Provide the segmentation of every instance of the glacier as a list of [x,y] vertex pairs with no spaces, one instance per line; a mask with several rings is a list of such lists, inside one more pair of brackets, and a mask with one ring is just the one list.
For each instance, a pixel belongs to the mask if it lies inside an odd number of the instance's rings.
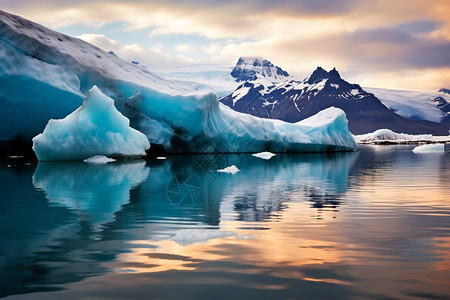
[[114,108],[114,101],[100,92],[100,91],[95,85],[90,91],[83,105],[65,118],[60,120],[50,120],[47,125],[43,133],[33,138],[33,148],[39,161],[76,160],[81,160],[91,158],[100,155],[127,156],[146,156],[146,150],[150,148],[149,142],[145,135],[129,126],[129,120]]
[[359,135],[355,135],[355,140],[360,144],[366,144],[389,143],[395,144],[416,143],[424,142],[429,143],[441,143],[450,142],[450,136],[434,136],[430,134],[414,135],[407,134],[401,133],[397,133],[391,130],[387,129],[380,129],[370,133]]
[[[64,147],[59,138],[69,129],[68,125],[58,129],[61,122],[50,121],[48,132],[58,132],[57,136],[43,139],[46,135],[45,128],[48,120],[63,118],[80,106],[93,86],[110,98],[118,111],[130,120],[130,126],[144,134],[156,152],[180,153],[255,152],[267,151],[276,152],[299,152],[352,151],[358,147],[348,128],[345,112],[336,108],[330,108],[308,119],[292,124],[274,120],[263,119],[236,112],[219,102],[216,93],[195,91],[189,84],[165,79],[139,66],[125,61],[81,40],[51,30],[45,27],[17,16],[0,11],[0,82],[3,107],[0,111],[0,117],[4,123],[0,130],[0,140],[11,140],[18,136],[29,141],[44,130],[43,135],[35,139],[34,146],[38,153],[46,143],[47,150],[40,151],[40,160],[84,159],[96,155],[143,153],[141,145],[126,145],[133,150],[124,152],[119,149],[107,149],[110,141],[105,135],[101,140],[104,149],[97,148],[93,152],[77,148],[86,146],[80,135],[71,135],[79,141]],[[19,119],[18,114],[24,114]],[[123,143],[118,148],[125,147]]]

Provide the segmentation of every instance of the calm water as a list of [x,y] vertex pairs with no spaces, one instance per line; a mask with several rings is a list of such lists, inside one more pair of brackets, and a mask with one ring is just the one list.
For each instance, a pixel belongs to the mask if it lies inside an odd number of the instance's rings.
[[[97,166],[83,163],[35,163],[26,158],[4,158],[0,162],[0,297],[26,299],[450,299],[450,154],[415,154],[410,151],[415,146],[367,146],[354,153],[320,154],[279,154],[267,162],[249,155],[176,156],[163,160],[138,161]],[[234,175],[214,171],[234,164],[242,171]]]

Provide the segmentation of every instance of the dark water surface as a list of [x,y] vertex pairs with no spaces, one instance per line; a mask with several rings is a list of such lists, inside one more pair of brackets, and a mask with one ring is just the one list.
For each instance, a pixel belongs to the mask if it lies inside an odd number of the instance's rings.
[[[35,163],[26,158],[3,158],[0,163],[0,297],[23,299],[450,299],[450,154],[415,154],[410,151],[414,146],[383,146],[364,146],[358,152],[327,154],[278,154],[267,162],[247,154],[223,155],[173,156],[163,160],[150,159],[143,161],[97,165],[82,163]],[[234,175],[216,172],[216,170],[235,164],[241,171]]]

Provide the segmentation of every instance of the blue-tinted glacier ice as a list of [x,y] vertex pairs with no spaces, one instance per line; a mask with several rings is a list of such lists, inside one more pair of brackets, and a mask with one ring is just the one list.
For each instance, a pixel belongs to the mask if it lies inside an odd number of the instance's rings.
[[[153,149],[174,153],[260,152],[265,151],[279,152],[290,151],[300,152],[354,150],[357,146],[347,127],[347,122],[344,112],[335,108],[328,109],[306,120],[293,124],[272,120],[256,118],[246,114],[237,113],[219,102],[215,93],[198,93],[187,85],[164,79],[141,67],[125,61],[85,42],[54,31],[19,17],[0,11],[0,85],[2,89],[2,99],[0,140],[11,140],[18,136],[30,141],[32,137],[44,130],[48,120],[66,116],[82,104],[90,89],[95,85],[106,95],[114,100],[114,106],[130,120],[130,126],[145,134]],[[73,143],[71,148],[64,144],[52,144],[49,139],[44,152],[56,154],[43,159],[73,159],[84,141]],[[88,157],[99,154],[106,155],[107,144],[94,146],[101,151],[93,151]],[[64,135],[64,128],[57,128],[61,123],[52,121],[49,125],[54,131]],[[88,158],[78,154],[77,159]]]
[[145,135],[129,126],[129,120],[120,113],[114,106],[114,101],[110,98],[101,93],[97,87],[93,87],[89,93],[83,105],[63,119],[49,121],[43,133],[36,136],[33,140],[33,149],[40,161],[77,160],[82,160],[97,155],[143,156],[146,155],[146,150],[150,148],[149,141]]

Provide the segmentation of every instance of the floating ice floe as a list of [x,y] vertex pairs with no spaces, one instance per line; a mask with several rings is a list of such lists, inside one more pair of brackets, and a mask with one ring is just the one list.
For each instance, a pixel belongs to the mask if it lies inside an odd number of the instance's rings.
[[276,154],[269,152],[262,152],[258,153],[252,154],[252,156],[263,159],[268,160],[272,158],[272,157],[276,155]]
[[445,144],[426,144],[428,145],[423,145],[415,147],[412,151],[415,153],[445,153]]
[[95,85],[90,91],[83,105],[63,119],[57,120],[50,120],[42,133],[33,138],[33,149],[40,161],[57,161],[82,160],[97,155],[120,156],[146,156],[146,150],[150,148],[149,141],[145,135],[129,126],[129,120],[116,110],[113,100],[102,93]]
[[231,165],[233,166],[225,167],[227,168],[217,170],[217,172],[226,173],[235,174],[240,171],[235,165]]
[[98,155],[91,157],[87,159],[82,160],[87,163],[100,164],[105,164],[113,162],[117,161],[116,160],[102,155]]

